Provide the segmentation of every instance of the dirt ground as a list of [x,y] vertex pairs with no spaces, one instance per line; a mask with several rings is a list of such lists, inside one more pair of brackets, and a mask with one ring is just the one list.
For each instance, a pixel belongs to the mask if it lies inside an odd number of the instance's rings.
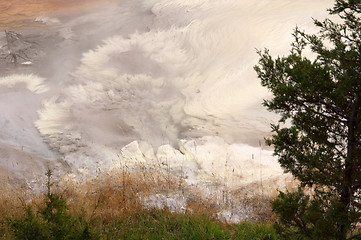
[[11,30],[24,27],[29,27],[34,23],[34,19],[39,16],[43,14],[50,15],[58,15],[64,13],[68,13],[72,11],[79,11],[79,9],[96,6],[98,4],[102,4],[106,1],[111,1],[109,0],[101,0],[103,1],[95,0],[13,0],[9,1],[5,0],[0,0],[0,30]]

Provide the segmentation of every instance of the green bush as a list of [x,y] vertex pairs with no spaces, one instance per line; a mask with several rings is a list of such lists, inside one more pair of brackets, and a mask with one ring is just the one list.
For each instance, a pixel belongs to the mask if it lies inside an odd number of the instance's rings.
[[128,219],[113,222],[108,228],[107,239],[156,239],[154,240],[163,239],[230,239],[230,236],[227,230],[223,228],[220,223],[212,220],[208,217],[204,215],[190,214],[181,214],[171,213],[167,210],[150,210],[148,211],[144,211]]
[[53,193],[51,190],[52,185],[50,180],[51,172],[46,173],[48,177],[47,186],[47,192],[44,196],[46,201],[40,206],[36,207],[23,204],[23,209],[24,213],[22,217],[5,217],[1,219],[0,239],[9,239],[11,234],[12,239],[58,240],[117,239],[156,239],[190,239],[194,240],[201,239],[217,239],[221,240],[226,239],[249,240],[275,240],[279,239],[273,227],[267,224],[253,223],[230,224],[222,223],[209,217],[207,214],[191,213],[173,213],[166,209],[159,210],[157,209],[140,209],[135,213],[124,216],[120,216],[112,222],[102,221],[102,213],[98,217],[98,223],[92,222],[92,226],[86,219],[84,210],[82,214],[76,214],[69,212],[67,202],[62,194]]
[[243,223],[239,224],[234,235],[233,234],[233,239],[238,240],[275,240],[279,239],[279,238],[275,230],[271,225],[257,223],[245,222],[247,223]]
[[9,226],[14,239],[18,239],[57,240],[70,239],[74,240],[99,239],[99,235],[95,228],[92,228],[85,219],[84,214],[77,216],[70,215],[67,211],[68,209],[66,200],[62,195],[51,192],[51,184],[50,180],[51,176],[51,171],[47,171],[48,180],[47,185],[48,191],[45,197],[45,206],[39,208],[37,212],[34,212],[32,208],[24,204],[25,215],[21,218],[7,218],[6,222]]

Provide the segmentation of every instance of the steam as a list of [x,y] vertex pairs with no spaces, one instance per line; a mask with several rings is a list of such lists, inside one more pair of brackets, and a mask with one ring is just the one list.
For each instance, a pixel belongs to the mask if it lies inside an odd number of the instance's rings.
[[[37,39],[43,55],[32,65],[21,71],[35,73],[8,75],[0,78],[0,88],[16,88],[23,83],[31,93],[28,97],[34,105],[23,112],[31,124],[25,138],[35,138],[44,142],[65,160],[77,166],[91,168],[116,159],[120,148],[137,140],[143,153],[152,146],[155,150],[162,145],[169,144],[176,148],[183,147],[178,143],[184,139],[201,139],[206,136],[215,137],[225,146],[224,140],[233,148],[241,147],[242,151],[247,152],[245,146],[257,147],[259,141],[269,134],[269,123],[278,118],[262,108],[261,101],[270,94],[261,87],[253,69],[258,59],[255,48],[271,48],[274,54],[284,54],[292,39],[291,33],[296,24],[301,28],[312,28],[312,17],[323,18],[325,8],[333,5],[331,0],[312,1],[308,0],[282,0],[274,1],[264,0],[256,2],[249,0],[196,0],[192,1],[176,0],[127,0],[117,3],[107,3],[91,10],[87,10],[78,15],[42,16],[34,20],[45,29],[39,32]],[[243,154],[236,151],[234,161]],[[29,148],[40,148],[28,143]],[[33,131],[34,125],[41,135]],[[4,122],[13,120],[5,117]],[[20,111],[13,114],[18,117]]]
[[[72,74],[73,83],[64,88],[59,96],[46,101],[36,126],[49,144],[63,153],[74,150],[91,142],[98,142],[113,146],[121,146],[133,140],[147,141],[156,147],[165,143],[175,144],[177,139],[190,136],[219,135],[231,142],[236,141],[253,144],[267,135],[269,122],[273,117],[262,110],[260,102],[268,94],[257,82],[253,69],[257,58],[254,48],[265,45],[279,51],[289,44],[291,31],[300,16],[294,17],[300,6],[310,9],[314,6],[309,0],[307,5],[298,1],[291,3],[287,1],[270,2],[266,1],[256,4],[250,1],[211,1],[207,0],[187,2],[162,0],[151,3],[143,1],[141,11],[151,11],[152,19],[142,24],[148,28],[147,32],[138,24],[139,31],[122,35],[121,29],[113,36],[94,49],[84,53],[79,66]],[[84,19],[90,20],[92,15],[80,18],[83,25]],[[101,28],[110,29],[107,23]],[[107,14],[117,14],[107,10]],[[307,24],[312,23],[309,17]],[[132,4],[129,9],[134,9]]]
[[[39,130],[48,140],[52,147],[61,146],[61,153],[74,150],[89,142],[101,142],[115,147],[124,145],[134,140],[142,140],[150,142],[156,146],[161,144],[160,138],[175,142],[179,135],[179,126],[184,116],[184,100],[174,79],[178,71],[177,66],[186,61],[186,57],[181,51],[169,53],[169,48],[177,49],[177,42],[169,41],[170,36],[161,32],[141,34],[134,33],[129,40],[121,37],[115,37],[108,40],[96,49],[85,54],[81,60],[81,64],[73,76],[77,84],[73,84],[65,88],[61,93],[60,97],[50,99],[44,103],[45,108],[40,113],[40,119],[35,123]],[[69,146],[66,151],[64,146]]]
[[14,75],[4,77],[0,77],[0,87],[14,88],[17,85],[22,83],[25,84],[26,88],[32,92],[39,94],[44,93],[48,91],[48,87],[44,84],[45,78],[40,77],[32,74],[27,75],[25,74],[12,74]]

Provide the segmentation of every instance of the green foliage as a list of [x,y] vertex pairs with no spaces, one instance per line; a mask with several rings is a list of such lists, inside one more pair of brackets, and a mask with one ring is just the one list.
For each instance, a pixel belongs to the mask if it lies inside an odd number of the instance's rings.
[[19,219],[13,219],[9,218],[7,221],[13,233],[14,239],[33,239],[44,240],[51,239],[51,232],[45,221],[37,216],[30,207],[25,207],[25,215],[23,218]]
[[[84,220],[73,217],[64,218],[71,222],[67,227],[60,217],[56,225],[50,224],[38,211],[38,214],[34,213],[30,207],[26,207],[26,212],[24,217],[19,219],[9,219],[8,222],[11,227],[14,239],[36,239],[40,240],[51,239],[148,239],[222,239],[249,240],[276,240],[280,239],[275,230],[272,226],[266,224],[246,222],[235,225],[225,224],[215,220],[210,219],[207,215],[191,213],[170,213],[169,210],[143,210],[135,214],[124,219],[119,219],[111,223],[97,226],[102,230],[101,234],[94,229],[85,229],[86,224]],[[73,230],[68,229],[72,225]],[[57,229],[54,232],[55,225]]]
[[99,235],[95,229],[91,227],[85,219],[83,215],[74,217],[67,212],[68,208],[66,203],[66,199],[59,194],[53,193],[51,191],[51,183],[50,181],[51,173],[50,169],[47,173],[48,179],[47,185],[48,191],[45,197],[45,206],[39,208],[38,212],[35,213],[30,206],[24,206],[25,213],[24,217],[18,219],[8,218],[7,222],[13,234],[14,239],[18,239],[57,240],[70,239],[74,240],[91,239],[99,239]]
[[230,239],[229,233],[225,230],[219,222],[213,221],[208,217],[204,215],[191,214],[173,214],[166,210],[152,210],[139,213],[131,218],[113,222],[108,231],[106,239],[156,239],[154,240],[163,239]]
[[27,239],[45,240],[109,239],[199,239],[213,239],[262,240],[275,240],[279,239],[274,229],[269,225],[256,223],[226,224],[213,219],[203,213],[173,213],[166,209],[161,210],[153,209],[149,210],[143,209],[123,217],[121,216],[116,220],[112,222],[103,221],[102,215],[99,215],[97,221],[92,221],[92,226],[85,218],[85,212],[80,216],[70,212],[65,198],[60,194],[52,192],[51,172],[48,171],[47,191],[45,195],[44,203],[37,207],[28,206],[23,202],[23,207],[24,213],[22,217],[16,218],[12,218],[1,216],[0,223],[6,222],[9,229],[2,228],[6,225],[0,225],[0,239]]
[[236,225],[228,225],[212,220],[207,216],[203,214],[177,213],[171,213],[167,210],[154,210],[146,210],[137,214],[130,218],[114,222],[105,229],[105,234],[104,238],[109,239],[189,239],[224,239],[247,240],[276,240],[280,239],[274,228],[272,226],[265,224],[247,222]]
[[[274,147],[274,154],[279,157],[279,161],[282,167],[300,181],[300,190],[295,193],[280,193],[279,197],[273,203],[273,209],[279,217],[277,229],[287,235],[286,239],[298,239],[302,237],[312,239],[353,239],[352,233],[361,221],[361,145],[361,11],[361,0],[336,0],[334,8],[328,11],[332,14],[337,14],[341,19],[340,23],[336,23],[328,19],[322,22],[315,20],[315,25],[319,27],[320,31],[318,35],[310,35],[296,29],[294,35],[295,39],[290,54],[284,57],[272,58],[268,50],[263,52],[259,51],[260,58],[259,63],[255,68],[263,86],[268,87],[275,97],[264,101],[264,105],[270,110],[280,114],[280,124],[272,125],[273,137],[266,142]],[[303,56],[304,48],[309,48],[314,54],[313,60]],[[312,194],[304,194],[305,188],[311,190]]]
[[313,239],[316,235],[318,239],[333,239],[337,232],[335,219],[338,219],[332,214],[337,214],[337,211],[334,211],[331,206],[324,206],[324,202],[317,199],[310,199],[310,196],[304,194],[303,190],[300,187],[297,192],[285,193],[281,192],[277,199],[272,202],[272,207],[279,217],[278,221],[275,225],[275,229],[286,239]]
[[275,229],[270,226],[266,224],[256,223],[245,222],[240,224],[237,227],[236,231],[232,238],[232,239],[239,240],[250,240],[248,239],[257,240],[275,240],[279,239],[279,237],[276,232]]

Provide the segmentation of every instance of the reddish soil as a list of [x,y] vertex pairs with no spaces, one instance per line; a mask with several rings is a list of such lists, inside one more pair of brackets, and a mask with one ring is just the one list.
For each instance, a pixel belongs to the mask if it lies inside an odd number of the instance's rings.
[[102,4],[106,2],[105,0],[10,0],[0,0],[0,30],[17,28],[29,26],[33,23],[35,18],[44,14],[47,16],[58,15],[58,14],[69,13],[76,11],[80,9],[93,6],[96,4]]

